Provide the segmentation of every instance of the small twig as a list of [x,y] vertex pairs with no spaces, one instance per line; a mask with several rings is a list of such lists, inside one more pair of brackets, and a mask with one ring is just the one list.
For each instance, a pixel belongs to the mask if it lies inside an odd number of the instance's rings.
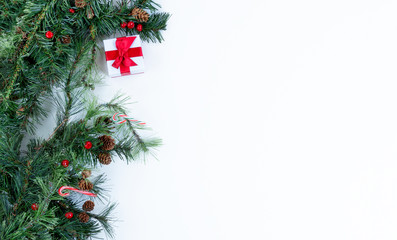
[[[44,141],[47,142],[53,137],[53,136],[57,131],[68,119],[64,119],[53,132],[48,138],[48,139]],[[43,146],[44,143],[42,144],[38,147],[34,148],[37,150],[40,150]]]
[[60,127],[69,119],[64,119],[61,123],[54,131],[49,137],[46,141],[49,141]]

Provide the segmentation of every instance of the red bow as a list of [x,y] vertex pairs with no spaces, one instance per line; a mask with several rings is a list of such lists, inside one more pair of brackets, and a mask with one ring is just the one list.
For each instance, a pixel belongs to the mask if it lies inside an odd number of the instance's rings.
[[133,57],[138,57],[143,56],[141,47],[134,48],[130,48],[136,38],[137,37],[122,37],[116,39],[116,48],[119,50],[109,51],[105,52],[106,57],[106,61],[115,60],[115,62],[111,65],[114,67],[118,69],[120,66],[120,71],[122,75],[131,73],[130,72],[130,67],[133,66],[137,66],[137,64],[130,58]]

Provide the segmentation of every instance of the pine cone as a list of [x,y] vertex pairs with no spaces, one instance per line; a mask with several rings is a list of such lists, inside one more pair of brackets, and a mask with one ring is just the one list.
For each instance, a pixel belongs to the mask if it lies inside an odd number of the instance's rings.
[[96,125],[99,125],[105,128],[106,128],[106,132],[110,133],[110,130],[115,128],[115,125],[113,121],[112,122],[112,117],[106,116],[101,116],[96,119]]
[[111,157],[110,153],[106,152],[102,153],[101,152],[98,156],[99,161],[101,164],[108,165],[110,164],[112,160],[111,161]]
[[83,172],[82,170],[82,175],[83,179],[87,178],[91,176],[91,170],[84,170]]
[[144,10],[140,8],[135,7],[129,15],[134,17],[138,22],[147,22],[149,18],[149,14]]
[[108,125],[113,123],[112,119],[110,118],[112,117],[106,117],[104,120],[104,122]]
[[89,218],[90,218],[88,214],[84,212],[82,212],[77,215],[79,216],[77,216],[80,222],[84,223],[88,222]]
[[84,0],[75,0],[75,6],[79,8],[84,8],[87,4],[88,3]]
[[68,35],[64,36],[61,37],[61,42],[64,44],[70,44],[71,42],[71,37]]
[[79,187],[81,190],[88,191],[93,189],[93,183],[89,182],[88,180],[82,179],[79,182]]
[[92,211],[94,209],[95,205],[93,201],[88,200],[88,201],[85,202],[82,207],[83,210],[89,212],[87,211]]
[[115,145],[115,141],[112,137],[107,135],[102,135],[104,136],[99,137],[99,139],[103,145],[102,145],[101,149],[107,151],[111,150],[113,149]]
[[112,124],[113,122],[111,118],[111,117],[106,116],[102,116],[98,118],[97,117],[96,123],[97,125],[101,124],[108,125]]

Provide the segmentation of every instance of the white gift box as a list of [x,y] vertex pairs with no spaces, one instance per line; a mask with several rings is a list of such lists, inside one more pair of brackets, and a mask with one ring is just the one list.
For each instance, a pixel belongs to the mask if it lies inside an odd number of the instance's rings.
[[104,40],[104,46],[106,58],[106,63],[108,71],[108,75],[111,77],[117,77],[135,74],[144,73],[144,63],[141,45],[141,40],[139,35],[135,35],[126,37]]

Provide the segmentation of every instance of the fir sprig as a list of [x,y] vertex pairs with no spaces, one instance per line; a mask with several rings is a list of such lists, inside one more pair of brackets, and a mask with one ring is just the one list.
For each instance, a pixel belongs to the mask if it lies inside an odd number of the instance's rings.
[[[93,9],[94,17],[88,17],[86,9],[76,9],[72,0],[28,1],[27,0],[0,1],[0,179],[0,239],[87,239],[104,230],[110,237],[114,236],[111,224],[113,219],[111,213],[116,205],[110,203],[101,213],[88,213],[91,219],[86,223],[82,223],[75,217],[69,220],[64,217],[65,211],[72,211],[76,214],[81,213],[81,198],[74,194],[65,198],[58,196],[57,189],[63,185],[77,186],[82,177],[81,171],[98,167],[98,154],[106,152],[128,162],[141,159],[150,154],[154,154],[161,141],[156,138],[147,138],[143,132],[149,128],[128,122],[120,125],[105,120],[109,118],[116,112],[128,114],[125,105],[129,99],[119,95],[107,103],[101,103],[95,99],[90,91],[98,81],[95,63],[98,47],[95,40],[117,33],[130,34],[140,34],[144,41],[158,42],[163,40],[162,34],[170,15],[158,12],[160,6],[152,0],[122,0],[118,5],[114,1],[98,0],[89,0],[86,8]],[[120,29],[121,21],[136,21],[130,14],[133,8],[140,8],[150,13],[149,21],[141,23],[143,27],[142,32]],[[35,129],[49,113],[50,109],[46,104],[50,103],[57,112],[55,127],[49,136],[44,139],[35,136]],[[92,191],[98,194],[100,200],[107,202],[105,180],[104,174],[90,178],[94,185]],[[116,142],[114,148],[104,150],[101,142],[98,138],[104,135],[112,136]],[[68,159],[70,163],[69,167],[65,168],[59,164],[64,159]],[[44,35],[48,31],[53,31],[54,37],[49,39]],[[70,36],[71,41],[66,43],[61,40],[66,36]],[[85,148],[84,144],[88,141],[92,144],[92,148]],[[31,210],[32,203],[37,204],[38,210]],[[70,7],[76,10],[74,15],[69,12]]]

